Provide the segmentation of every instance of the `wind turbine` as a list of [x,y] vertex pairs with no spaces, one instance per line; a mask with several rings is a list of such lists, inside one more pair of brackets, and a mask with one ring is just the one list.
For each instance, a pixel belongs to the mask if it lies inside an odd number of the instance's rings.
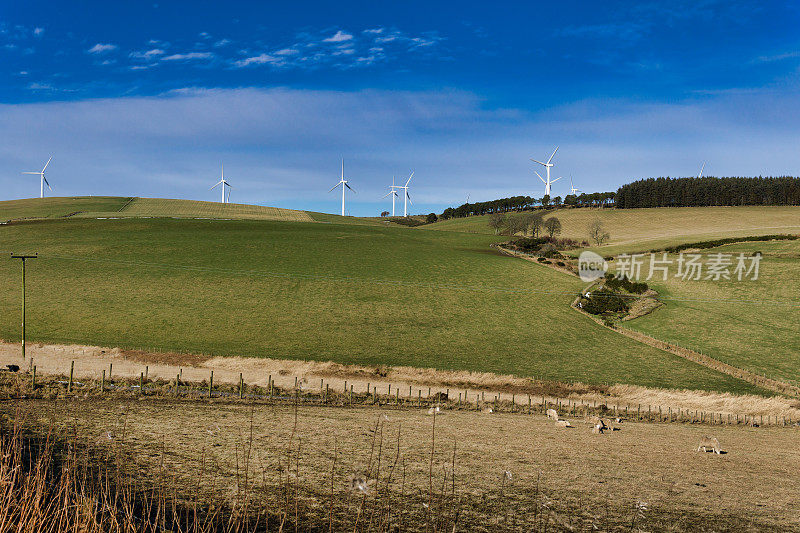
[[47,167],[52,159],[52,155],[48,160],[44,167],[41,171],[35,172],[22,172],[22,174],[38,175],[41,177],[40,184],[40,198],[43,198],[44,191],[44,187],[45,183],[52,192],[52,188],[47,180],[45,176],[45,171]]
[[398,195],[396,189],[401,187],[395,185],[395,179],[393,176],[393,183],[390,189],[389,193],[388,193],[381,198],[386,198],[386,197],[391,195],[392,197],[392,217],[396,216],[395,215],[395,199],[396,199]]
[[344,179],[343,168],[343,161],[342,159],[341,176],[340,181],[333,187],[329,191],[329,193],[341,185],[342,187],[342,204],[341,215],[345,217],[345,195],[346,189],[349,189],[355,193],[354,189],[348,185],[348,181]]
[[550,169],[554,166],[551,162],[557,151],[559,147],[557,146],[553,153],[547,161],[546,163],[533,159],[531,160],[542,165],[546,168],[546,174],[547,178],[546,180],[540,175],[536,171],[536,173],[545,185],[545,195],[550,197],[551,191],[551,185],[560,179],[560,177],[556,179],[551,181],[550,174]]
[[408,192],[409,184],[414,174],[413,170],[404,186],[398,186],[397,188],[404,190],[404,217],[408,217],[407,210],[408,203],[414,204],[411,201],[410,196]]
[[700,172],[697,177],[700,178],[702,178],[702,176],[706,162],[703,162]]
[[[218,186],[222,184],[221,193],[221,203],[228,203],[230,192],[231,185],[225,180],[224,175],[224,165],[222,165],[221,170],[221,179],[213,186],[208,190],[212,190]],[[229,189],[226,197],[225,190],[226,185]]]
[[580,192],[580,190],[574,187],[573,182],[571,176],[570,178],[570,191],[571,195],[576,195],[577,192]]

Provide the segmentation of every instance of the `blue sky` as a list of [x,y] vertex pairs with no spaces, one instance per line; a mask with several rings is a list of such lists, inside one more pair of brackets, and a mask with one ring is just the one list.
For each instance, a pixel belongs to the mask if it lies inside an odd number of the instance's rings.
[[[613,190],[621,184],[641,177],[694,175],[705,160],[707,175],[798,175],[800,136],[794,127],[800,117],[800,43],[798,6],[789,2],[632,2],[492,3],[370,2],[116,2],[31,2],[0,3],[0,183],[4,199],[36,196],[39,184],[20,171],[36,170],[53,154],[49,177],[57,195],[101,194],[218,199],[210,190],[223,161],[233,189],[231,201],[336,212],[339,198],[327,190],[337,182],[340,156],[345,158],[345,171],[357,193],[348,201],[351,215],[374,215],[390,205],[380,198],[393,178],[416,172],[412,186],[413,212],[441,211],[447,205],[519,194],[543,195],[531,158],[543,159],[559,144],[554,176],[570,176],[583,191]],[[554,194],[566,195],[567,178],[554,185]]]

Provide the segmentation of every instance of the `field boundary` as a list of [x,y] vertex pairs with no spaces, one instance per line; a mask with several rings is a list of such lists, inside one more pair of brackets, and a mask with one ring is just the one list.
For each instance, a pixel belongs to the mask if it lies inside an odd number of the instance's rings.
[[[333,388],[321,378],[318,390],[295,377],[295,386],[277,387],[271,375],[267,387],[246,384],[241,373],[237,385],[215,384],[212,371],[210,379],[198,382],[183,380],[179,374],[172,380],[146,378],[143,371],[138,378],[107,379],[104,372],[102,379],[78,379],[73,377],[71,368],[69,374],[51,376],[37,381],[35,372],[8,374],[0,378],[0,391],[5,392],[6,399],[36,399],[122,395],[128,397],[173,398],[188,401],[205,401],[218,400],[232,404],[301,405],[306,406],[350,408],[381,407],[398,410],[428,410],[430,415],[440,411],[470,411],[524,415],[543,415],[554,408],[562,416],[571,418],[576,425],[591,424],[592,417],[606,417],[616,426],[626,421],[644,423],[672,423],[713,426],[798,427],[800,422],[790,416],[768,415],[744,415],[649,404],[635,404],[607,401],[611,398],[596,400],[554,397],[547,395],[512,395],[511,399],[502,399],[499,393],[486,399],[484,391],[473,391],[473,398],[449,397],[451,391],[423,394],[423,388],[408,389],[408,393],[390,385],[387,393],[378,392],[377,386],[367,391],[358,392],[345,380],[343,389]],[[9,380],[17,380],[8,391]]]
[[[631,339],[649,346],[683,358],[709,368],[771,391],[795,397],[800,397],[800,387],[772,378],[767,377],[723,362],[701,353],[660,340],[640,332],[619,326],[615,327],[609,327],[599,318],[578,307],[578,302],[583,294],[598,282],[593,282],[583,289],[582,293],[577,296],[570,305],[572,309],[586,316],[602,327],[616,332]],[[497,249],[509,256],[526,260],[571,276],[577,277],[576,273],[566,268],[559,267],[554,264],[541,263],[529,255],[512,250],[508,250],[498,243]]]
[[130,204],[135,201],[138,197],[130,197],[128,200],[117,212],[122,212],[127,209]]
[[[618,326],[614,327],[608,326],[599,318],[578,307],[581,294],[573,300],[570,306],[574,310],[586,316],[602,327],[615,331],[620,334],[647,345],[683,358],[709,368],[748,382],[755,385],[778,393],[796,397],[800,397],[800,387],[778,380],[759,375],[755,373],[723,362],[701,353],[663,341],[637,331]],[[593,282],[584,289],[583,293],[597,283]]]

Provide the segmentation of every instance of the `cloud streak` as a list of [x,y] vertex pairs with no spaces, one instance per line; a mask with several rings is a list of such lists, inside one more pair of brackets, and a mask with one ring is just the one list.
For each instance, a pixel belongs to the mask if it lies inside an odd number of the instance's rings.
[[542,195],[529,158],[544,155],[560,144],[554,175],[571,176],[583,191],[613,190],[622,183],[641,177],[695,175],[702,160],[710,161],[706,169],[712,175],[798,174],[800,134],[791,126],[800,119],[800,102],[767,92],[711,96],[669,104],[644,104],[627,101],[582,101],[536,113],[513,109],[488,109],[476,95],[460,91],[428,92],[378,91],[341,92],[281,89],[210,90],[189,88],[160,97],[111,99],[0,106],[0,135],[9,141],[0,146],[0,187],[10,197],[33,197],[30,184],[20,181],[17,173],[42,154],[57,153],[51,174],[60,194],[101,194],[178,197],[215,200],[206,191],[223,159],[241,198],[255,203],[335,212],[336,200],[325,192],[336,182],[338,159],[344,155],[347,172],[360,193],[352,202],[353,214],[371,215],[382,210],[381,196],[392,176],[415,170],[415,210],[427,212],[462,203],[468,193],[474,201],[518,194]]

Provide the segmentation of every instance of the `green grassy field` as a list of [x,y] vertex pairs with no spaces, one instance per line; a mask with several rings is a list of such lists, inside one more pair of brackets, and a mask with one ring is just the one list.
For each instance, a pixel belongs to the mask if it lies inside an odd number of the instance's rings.
[[117,212],[132,199],[127,197],[90,197],[57,197],[40,199],[40,198],[4,201],[0,202],[0,221],[33,218],[60,218],[88,213],[102,213]]
[[800,381],[800,335],[798,331],[798,316],[800,309],[800,241],[773,241],[726,245],[715,249],[703,250],[704,254],[725,253],[750,255],[758,250],[763,253],[758,280],[728,281],[701,280],[694,281],[671,277],[665,282],[659,279],[650,283],[664,298],[666,305],[654,313],[627,323],[632,327],[660,339],[676,342],[684,346],[698,350],[724,362],[775,378],[796,382]]
[[[800,206],[753,207],[740,207],[664,208],[618,210],[614,209],[564,209],[548,213],[558,217],[563,225],[562,237],[569,237],[580,241],[589,239],[587,228],[592,221],[599,219],[611,236],[610,241],[597,249],[606,254],[656,249],[674,245],[728,237],[788,233],[800,233]],[[488,224],[488,215],[445,220],[429,225],[421,226],[422,229],[467,232],[491,235],[493,231]]]
[[17,200],[0,202],[0,221],[22,219],[61,218],[162,217],[197,218],[218,218],[268,220],[315,221],[315,219],[304,211],[277,208],[254,205],[171,199],[116,197],[57,197],[53,198]]
[[[632,383],[641,385],[746,392],[755,390],[747,384],[619,336],[568,308],[582,282],[533,263],[501,256],[489,248],[491,236],[392,227],[260,221],[181,220],[154,218],[105,220],[77,219],[23,223],[0,227],[0,251],[37,251],[41,257],[28,265],[28,331],[31,340],[182,350],[201,353],[323,360],[370,365],[384,364],[486,371],[561,380]],[[19,338],[19,263],[0,260],[0,305],[6,311],[0,319],[0,337],[7,339]]]

